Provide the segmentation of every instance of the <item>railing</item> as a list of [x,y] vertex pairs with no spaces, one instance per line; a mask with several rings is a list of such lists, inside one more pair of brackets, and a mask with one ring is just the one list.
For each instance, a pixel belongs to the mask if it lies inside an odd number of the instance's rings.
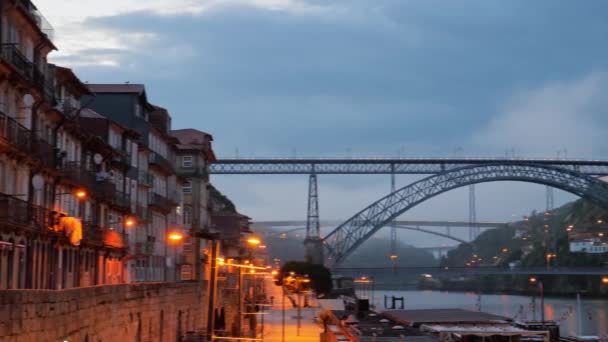
[[124,151],[120,151],[120,153],[112,157],[112,162],[120,164],[124,166],[130,166],[131,160],[131,156],[129,155]]
[[66,178],[84,187],[89,190],[92,196],[111,202],[115,201],[117,197],[116,194],[116,186],[107,179],[99,179],[92,171],[84,169],[83,165],[77,162],[65,162],[60,166]]
[[31,142],[31,154],[34,156],[44,165],[51,168],[55,168],[57,164],[56,153],[56,149],[52,145],[47,142],[37,138],[33,138]]
[[138,183],[149,187],[153,185],[153,177],[149,172],[140,170],[138,173]]
[[152,255],[154,252],[154,242],[152,241],[147,241],[145,242],[139,242],[135,243],[135,254],[138,255]]
[[26,128],[14,119],[2,112],[0,112],[0,137],[4,138],[8,143],[22,150],[27,151],[29,150],[29,145],[31,137],[31,131]]
[[152,151],[149,156],[149,163],[152,165],[156,165],[162,169],[169,172],[174,172],[174,168],[172,163],[168,160],[159,154],[155,152]]
[[15,67],[22,76],[31,81],[33,81],[34,66],[33,65],[22,52],[18,49],[17,44],[2,44],[2,57]]
[[54,29],[48,21],[35,7],[30,0],[17,0],[17,4],[23,8],[34,21],[39,29],[51,40],[54,38]]
[[33,84],[44,96],[49,103],[53,104],[54,100],[54,77],[53,68],[49,65],[49,72],[44,72],[41,70],[20,51],[17,44],[14,43],[10,44],[1,44],[1,56],[15,68],[25,79]]
[[130,200],[129,196],[125,192],[119,191],[115,191],[113,203],[114,205],[125,209],[130,207]]
[[97,224],[93,222],[83,222],[83,240],[91,244],[99,245],[103,245],[103,229]]
[[150,206],[154,206],[168,212],[171,211],[172,207],[174,206],[172,202],[170,200],[163,196],[156,193],[154,193],[150,196],[149,200],[149,204]]
[[27,153],[39,160],[46,166],[55,168],[56,164],[56,153],[54,147],[45,141],[34,136],[31,131],[26,128],[14,119],[8,116],[4,113],[0,111],[0,137],[6,140],[11,145],[25,153]]
[[144,221],[147,222],[151,221],[152,217],[151,211],[149,209],[138,204],[136,207],[136,214],[140,221]]
[[6,194],[0,194],[0,221],[4,224],[8,224],[35,231],[40,233],[50,231],[50,229],[53,225],[54,219],[51,211],[42,207],[33,205],[28,202]]

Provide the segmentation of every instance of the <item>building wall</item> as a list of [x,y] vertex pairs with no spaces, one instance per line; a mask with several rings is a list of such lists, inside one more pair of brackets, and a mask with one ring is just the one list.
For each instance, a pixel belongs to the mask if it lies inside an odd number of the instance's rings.
[[0,291],[0,296],[3,300],[0,304],[0,340],[8,342],[17,341],[103,341],[176,341],[177,334],[184,334],[188,331],[196,331],[203,328],[206,322],[206,310],[205,306],[206,294],[206,284],[192,283],[165,283],[129,284],[81,288],[57,291],[39,290],[16,290]]

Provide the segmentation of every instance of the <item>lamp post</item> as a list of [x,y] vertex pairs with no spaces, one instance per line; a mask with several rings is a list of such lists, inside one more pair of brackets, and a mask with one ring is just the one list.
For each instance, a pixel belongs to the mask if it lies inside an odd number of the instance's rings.
[[543,329],[545,325],[545,318],[544,297],[544,289],[543,282],[534,277],[529,278],[529,280],[530,284],[538,284],[538,288],[541,302],[541,322]]
[[173,244],[173,257],[174,275],[174,279],[176,282],[178,278],[177,267],[177,245],[182,241],[184,237],[182,232],[177,231],[173,231],[168,234],[168,239],[171,244]]

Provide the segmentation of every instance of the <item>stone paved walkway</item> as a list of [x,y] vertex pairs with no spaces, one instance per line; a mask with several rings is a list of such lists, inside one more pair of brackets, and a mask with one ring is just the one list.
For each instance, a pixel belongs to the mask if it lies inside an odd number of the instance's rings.
[[[313,308],[301,308],[301,313],[300,330],[298,335],[297,320],[297,309],[293,308],[290,300],[285,297],[285,342],[308,342],[319,341],[319,336],[322,328],[312,320],[316,315],[318,309],[315,302],[311,302]],[[267,313],[264,317],[264,341],[273,342],[282,342],[282,294],[281,287],[275,285],[271,279],[267,279],[266,290],[269,298],[274,295],[274,305],[266,311]],[[302,297],[302,303],[304,302]]]

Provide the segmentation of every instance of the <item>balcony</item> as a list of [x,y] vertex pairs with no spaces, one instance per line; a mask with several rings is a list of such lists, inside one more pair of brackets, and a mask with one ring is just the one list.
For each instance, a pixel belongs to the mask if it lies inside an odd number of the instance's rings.
[[54,220],[52,212],[45,208],[33,205],[16,197],[0,193],[0,220],[1,224],[38,233],[50,232],[52,228]]
[[151,152],[149,156],[149,162],[150,166],[156,166],[166,173],[174,173],[174,169],[173,164],[168,160],[159,154],[155,152]]
[[166,213],[168,213],[172,210],[175,205],[168,199],[167,198],[156,193],[152,193],[152,194],[149,199],[149,206],[154,207]]
[[83,222],[83,242],[92,245],[99,246],[103,246],[103,229],[99,225],[94,222]]
[[135,244],[135,255],[152,255],[154,252],[154,241],[147,241],[145,242],[139,242]]
[[32,136],[31,131],[26,128],[14,119],[2,112],[0,112],[0,136],[5,140],[12,146],[16,148],[25,152],[29,152],[30,141]]
[[136,215],[141,222],[149,222],[152,220],[152,216],[151,212],[148,208],[138,204],[136,207]]
[[115,191],[114,194],[114,198],[112,202],[114,206],[124,210],[129,210],[130,208],[130,200],[129,195],[124,192],[120,191]]
[[16,0],[18,7],[22,9],[27,15],[35,24],[38,29],[51,41],[54,37],[54,29],[48,21],[37,9],[30,0]]
[[22,77],[29,81],[33,81],[34,75],[34,67],[32,63],[27,58],[18,48],[17,44],[2,44],[1,46],[2,58],[12,65]]
[[93,197],[112,203],[117,200],[115,185],[108,180],[99,178],[90,170],[85,169],[83,165],[77,162],[64,162],[61,166],[61,170],[64,174],[64,178],[71,182],[88,189]]
[[140,170],[138,173],[138,183],[145,186],[150,187],[153,185],[153,177],[149,172]]
[[112,157],[111,162],[115,165],[121,166],[123,167],[127,167],[127,168],[131,166],[131,156],[126,153],[127,152],[121,151],[120,152]]
[[8,116],[4,113],[0,111],[0,138],[4,139],[8,144],[17,150],[38,160],[45,166],[52,168],[56,168],[56,150],[52,145],[36,137],[26,128],[14,119]]
[[42,71],[23,54],[18,47],[18,45],[13,43],[14,44],[1,44],[1,58],[10,64],[22,77],[39,91],[50,104],[54,105],[54,82],[54,75],[53,68],[49,66],[49,71],[47,72]]

